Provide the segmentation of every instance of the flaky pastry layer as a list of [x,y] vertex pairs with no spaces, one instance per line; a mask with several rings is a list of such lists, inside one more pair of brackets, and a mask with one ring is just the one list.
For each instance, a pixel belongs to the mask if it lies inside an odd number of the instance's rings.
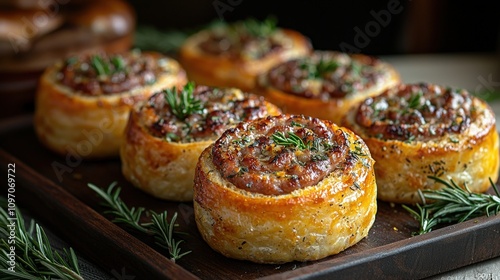
[[[58,63],[46,69],[40,80],[36,95],[34,121],[35,131],[40,141],[48,148],[61,155],[72,154],[87,158],[101,158],[118,156],[119,147],[131,107],[137,102],[145,99],[155,92],[167,87],[180,86],[186,83],[185,73],[176,61],[168,58],[170,71],[157,77],[156,82],[127,91],[108,95],[91,96],[77,93],[72,89],[59,83],[58,76],[62,63]],[[152,54],[159,58],[160,54]]]
[[373,161],[366,146],[355,148],[353,143],[360,139],[348,130],[344,129],[349,136],[351,148],[364,155],[363,160],[359,160],[346,172],[332,172],[318,184],[293,191],[287,194],[277,195],[265,195],[238,188],[222,177],[220,172],[213,163],[211,146],[204,150],[197,165],[194,189],[194,207],[196,223],[203,238],[213,249],[228,257],[260,263],[281,263],[293,261],[308,261],[320,259],[340,252],[355,244],[367,235],[374,221],[377,208],[376,195],[376,185],[373,167]]

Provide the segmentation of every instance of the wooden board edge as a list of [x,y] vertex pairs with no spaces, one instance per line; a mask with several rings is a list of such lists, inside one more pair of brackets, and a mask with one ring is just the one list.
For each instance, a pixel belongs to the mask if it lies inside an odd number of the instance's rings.
[[[73,248],[109,271],[115,270],[120,271],[125,267],[128,274],[133,274],[146,279],[199,279],[195,275],[176,264],[108,220],[80,201],[61,187],[57,185],[0,148],[0,159],[2,173],[6,175],[7,163],[15,163],[16,177],[16,202],[28,209],[36,218],[41,220],[52,228]],[[110,257],[111,253],[115,257]]]
[[[458,224],[442,228],[423,235],[413,237],[361,252],[343,257],[340,261],[333,259],[280,274],[261,278],[259,279],[332,279],[332,276],[336,279],[399,279],[406,277],[414,279],[419,279],[435,275],[500,256],[500,242],[490,242],[500,237],[500,214],[494,216],[477,218]],[[449,262],[454,262],[451,266]]]

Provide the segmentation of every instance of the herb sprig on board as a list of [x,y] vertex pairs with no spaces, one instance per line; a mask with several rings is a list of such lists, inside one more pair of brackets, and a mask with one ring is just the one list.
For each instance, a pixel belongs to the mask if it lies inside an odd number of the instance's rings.
[[194,88],[194,83],[190,82],[184,86],[184,87],[179,93],[175,87],[168,89],[164,90],[165,98],[169,105],[171,113],[175,115],[178,119],[182,120],[186,119],[189,115],[202,112],[203,108],[203,104],[200,100],[193,96]]
[[[65,248],[60,252],[52,248],[51,244],[43,228],[32,219],[27,228],[20,211],[16,208],[16,213],[15,228],[11,227],[12,221],[2,205],[0,209],[0,234],[1,238],[0,245],[1,252],[0,259],[0,271],[1,279],[59,279],[76,280],[83,279],[80,274],[77,257],[72,248],[67,249]],[[15,269],[9,270],[9,261],[11,261],[9,254],[11,247],[15,247]],[[13,228],[15,238],[10,238]]]
[[444,185],[443,189],[435,190],[427,190],[419,191],[423,204],[417,204],[415,210],[406,205],[402,206],[419,221],[420,226],[419,231],[414,234],[418,235],[428,233],[440,224],[449,224],[458,223],[481,216],[490,216],[500,213],[500,191],[490,178],[490,183],[496,195],[477,193],[470,192],[467,187],[461,188],[453,181],[448,182],[440,178],[431,176],[435,182]]
[[168,250],[170,257],[173,262],[190,253],[191,251],[182,252],[180,245],[184,240],[177,240],[175,236],[182,233],[175,231],[177,216],[175,212],[169,222],[167,210],[159,214],[152,211],[148,211],[151,216],[151,222],[147,223],[141,223],[140,221],[142,216],[145,212],[145,209],[141,207],[137,208],[134,207],[130,208],[123,202],[119,196],[122,188],[116,187],[116,182],[110,185],[106,191],[92,184],[88,184],[88,187],[95,191],[104,201],[103,206],[109,209],[105,211],[105,213],[114,215],[113,223],[122,224],[130,228],[154,237],[158,245]]

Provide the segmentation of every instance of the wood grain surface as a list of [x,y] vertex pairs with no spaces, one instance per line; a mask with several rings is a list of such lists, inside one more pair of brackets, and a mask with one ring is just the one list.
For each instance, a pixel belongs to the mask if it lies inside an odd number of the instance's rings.
[[[92,161],[84,161],[68,155],[64,157],[54,154],[43,147],[35,137],[30,116],[4,121],[0,126],[0,159],[2,173],[7,169],[7,163],[16,163],[17,182],[16,202],[29,210],[35,217],[50,225],[52,230],[88,258],[108,271],[126,269],[138,275],[137,279],[254,279],[258,278],[271,279],[309,278],[314,279],[352,279],[356,277],[392,279],[409,278],[423,278],[495,257],[500,256],[500,215],[480,218],[442,228],[421,236],[412,236],[412,232],[417,230],[418,224],[409,214],[398,205],[379,202],[376,220],[367,238],[342,253],[314,262],[296,262],[279,265],[265,265],[229,259],[213,251],[201,238],[194,221],[192,203],[182,203],[163,201],[152,197],[133,187],[122,177],[119,159]],[[103,210],[95,193],[87,187],[87,182],[105,188],[115,180],[122,189],[122,199],[130,206],[139,206],[159,212],[167,210],[169,214],[178,213],[179,230],[188,233],[182,248],[193,252],[174,263],[166,258],[167,252],[160,248],[148,237],[134,232],[128,233],[109,221],[109,216],[99,214]]]

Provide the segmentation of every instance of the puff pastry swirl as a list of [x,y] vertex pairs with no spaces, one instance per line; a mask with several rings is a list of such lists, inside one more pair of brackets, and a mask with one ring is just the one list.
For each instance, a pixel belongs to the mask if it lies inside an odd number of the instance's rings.
[[217,26],[197,33],[188,38],[180,49],[179,60],[187,72],[190,79],[198,83],[212,86],[231,87],[239,88],[245,91],[252,91],[255,86],[256,75],[266,71],[275,65],[290,59],[308,54],[311,50],[311,45],[308,39],[296,31],[278,28],[271,22],[259,22],[250,19],[245,21]]
[[366,99],[344,119],[343,124],[354,131],[364,139],[377,163],[375,167],[378,188],[378,195],[381,200],[402,203],[414,203],[421,202],[418,193],[418,189],[437,189],[443,186],[434,182],[429,176],[439,177],[445,180],[452,180],[460,186],[466,185],[472,192],[484,192],[490,187],[489,178],[496,182],[498,177],[499,159],[499,146],[494,114],[488,104],[464,91],[431,84],[422,83],[420,84],[403,84],[390,89],[376,97]]
[[194,189],[194,207],[196,223],[203,238],[213,249],[228,257],[262,263],[278,263],[316,260],[339,252],[353,245],[366,236],[374,221],[377,207],[376,198],[376,186],[373,167],[374,162],[364,142],[348,129],[342,128],[330,122],[303,116],[280,115],[243,123],[225,132],[215,143],[204,150],[197,165]]
[[333,121],[339,123],[341,119],[348,111],[354,105],[365,98],[379,94],[389,87],[399,83],[399,74],[392,66],[373,57],[359,54],[350,55],[332,51],[315,51],[312,55],[287,61],[275,66],[267,72],[259,76],[256,92],[263,95],[267,99],[281,108],[285,113],[296,114],[302,114]]
[[157,93],[148,100],[139,104],[132,110],[121,150],[122,170],[125,177],[135,186],[156,197],[169,200],[182,201],[191,201],[193,196],[193,181],[196,163],[202,151],[215,140],[227,129],[241,122],[271,115],[277,115],[282,112],[275,106],[265,101],[262,97],[245,93],[238,89],[230,88],[221,89],[204,86],[195,86],[190,82],[180,93],[181,99],[187,98],[191,94],[193,104],[199,101],[201,107],[184,116],[173,110],[167,92],[177,95],[176,88]]
[[167,87],[176,85],[183,86],[186,82],[186,76],[184,71],[176,61],[156,53],[127,52],[118,54],[109,54],[101,53],[68,58],[46,69],[41,78],[36,95],[34,123],[36,133],[40,141],[51,150],[63,155],[72,154],[85,158],[100,158],[114,156],[118,156],[119,147],[131,107],[138,101],[146,99],[155,92]]

